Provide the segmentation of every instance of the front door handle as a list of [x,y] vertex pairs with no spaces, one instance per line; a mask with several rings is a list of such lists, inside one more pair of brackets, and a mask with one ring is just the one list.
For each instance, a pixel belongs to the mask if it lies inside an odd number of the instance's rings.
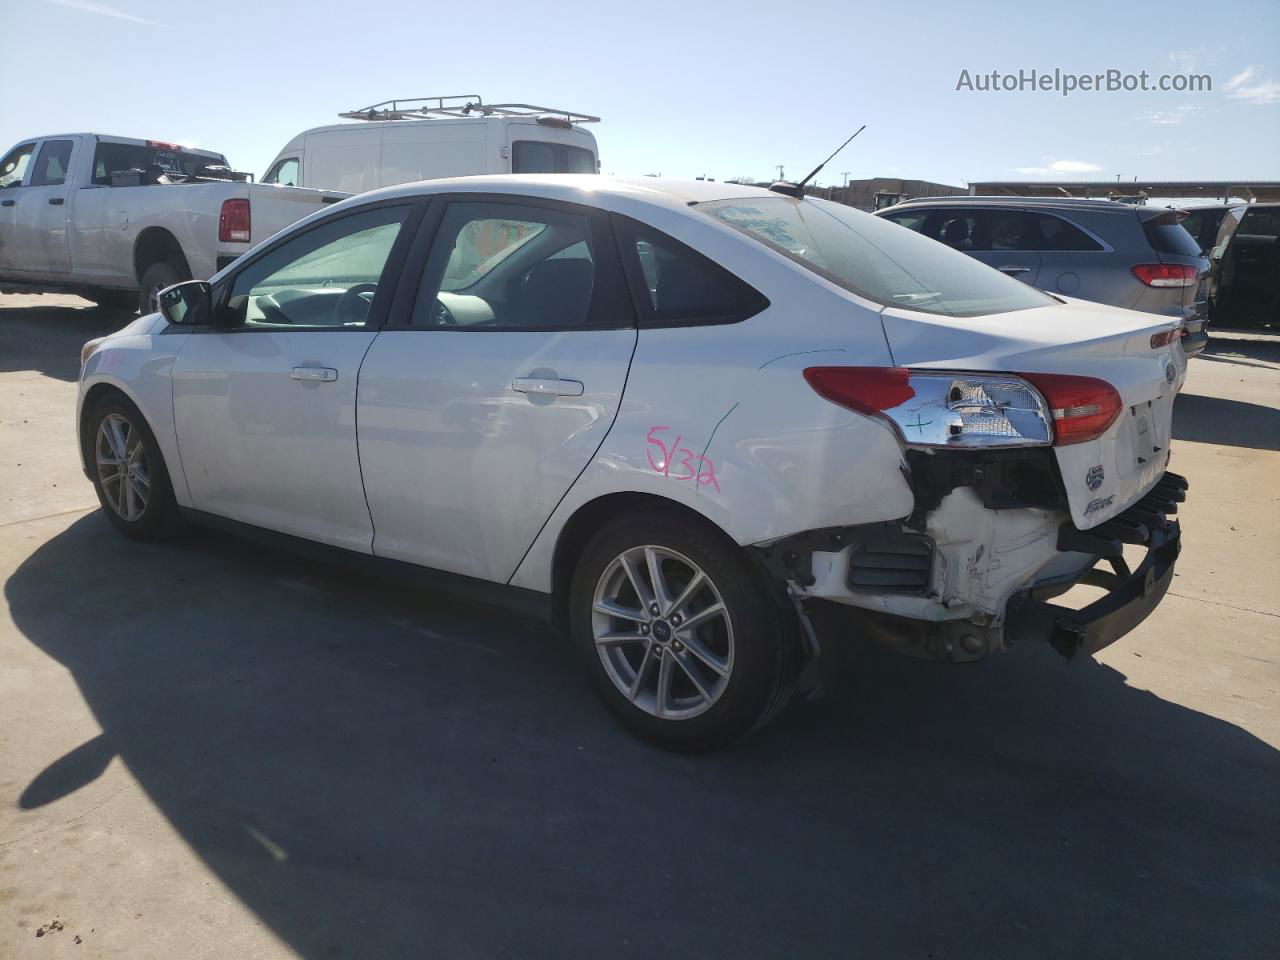
[[65,201],[64,198],[57,197],[47,199],[50,205],[63,205]]
[[1009,275],[1025,273],[1031,272],[1032,268],[1027,266],[1011,265],[998,266],[999,271]]
[[0,206],[9,207],[15,207],[16,201],[12,199],[6,199],[0,202]]
[[582,382],[572,380],[560,379],[518,378],[511,383],[511,389],[516,392],[554,396],[582,396],[584,392],[584,386]]
[[313,382],[335,382],[338,378],[338,371],[332,368],[313,366],[300,366],[292,368],[290,376],[295,380]]

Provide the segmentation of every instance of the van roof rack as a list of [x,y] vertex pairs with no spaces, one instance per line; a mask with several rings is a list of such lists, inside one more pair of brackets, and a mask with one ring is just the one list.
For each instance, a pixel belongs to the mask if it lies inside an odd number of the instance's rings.
[[414,120],[444,117],[498,116],[503,117],[562,117],[570,123],[583,123],[600,122],[600,117],[574,111],[522,103],[485,104],[479,95],[444,96],[408,98],[388,100],[355,110],[338,113],[341,118],[370,121]]

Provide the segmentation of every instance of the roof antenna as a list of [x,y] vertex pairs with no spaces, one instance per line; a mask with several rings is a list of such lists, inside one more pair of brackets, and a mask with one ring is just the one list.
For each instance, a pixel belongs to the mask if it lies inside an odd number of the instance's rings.
[[804,186],[809,182],[839,153],[866,128],[866,124],[863,124],[829,156],[798,183],[792,183],[781,180],[770,185],[769,189],[774,192],[800,199],[804,197]]

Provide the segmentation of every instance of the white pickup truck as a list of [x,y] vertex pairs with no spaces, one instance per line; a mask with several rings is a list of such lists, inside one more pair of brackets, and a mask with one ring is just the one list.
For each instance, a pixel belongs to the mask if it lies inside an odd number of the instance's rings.
[[263,239],[346,194],[329,191],[245,182],[245,176],[231,173],[222,154],[161,142],[82,133],[37,138],[21,142],[0,159],[0,292],[71,292],[105,306],[150,310],[154,293],[182,280],[207,278]]

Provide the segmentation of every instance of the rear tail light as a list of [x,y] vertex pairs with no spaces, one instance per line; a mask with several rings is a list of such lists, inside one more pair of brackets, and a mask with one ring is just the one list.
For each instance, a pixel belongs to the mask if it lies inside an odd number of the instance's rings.
[[1029,446],[1048,445],[1051,441],[1050,412],[1043,399],[1023,378],[1003,374],[974,374],[868,367],[815,367],[804,370],[806,380],[819,396],[856,412],[888,421],[904,442],[912,446],[953,447]]
[[1159,349],[1176,341],[1186,334],[1182,327],[1175,327],[1163,332],[1154,334],[1150,337],[1150,345],[1152,349]]
[[1117,418],[1123,406],[1119,394],[1109,383],[1095,378],[1069,375],[1035,373],[1021,375],[1038,389],[1050,406],[1055,434],[1055,444],[1061,446],[1084,442],[1101,436]]
[[1155,264],[1140,264],[1132,267],[1131,272],[1143,283],[1152,287],[1162,288],[1195,286],[1198,276],[1198,270],[1195,266],[1157,263]]
[[234,198],[223,201],[220,212],[218,236],[219,242],[251,242],[250,201],[246,198]]

